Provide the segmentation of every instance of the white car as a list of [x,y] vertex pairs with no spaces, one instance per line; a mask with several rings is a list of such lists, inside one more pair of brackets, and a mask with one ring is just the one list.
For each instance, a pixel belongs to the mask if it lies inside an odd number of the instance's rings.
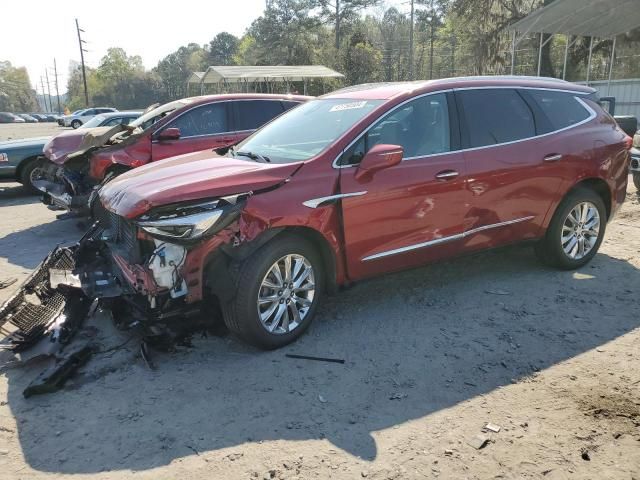
[[115,112],[118,110],[114,108],[102,107],[92,108],[81,110],[75,112],[70,115],[66,115],[61,118],[58,123],[63,126],[68,127],[78,128],[90,120],[97,115],[105,113]]

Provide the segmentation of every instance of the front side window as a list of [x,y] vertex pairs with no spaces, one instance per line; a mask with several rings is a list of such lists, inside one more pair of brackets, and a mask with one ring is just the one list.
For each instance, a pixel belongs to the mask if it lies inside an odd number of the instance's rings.
[[250,152],[258,154],[274,163],[289,163],[307,160],[317,155],[326,149],[352,127],[379,106],[384,100],[366,100],[342,98],[328,98],[310,101],[290,110],[259,130],[235,147],[235,152]]
[[246,100],[235,102],[237,115],[236,122],[236,130],[239,131],[253,130],[258,128],[282,113],[283,109],[279,101],[265,100]]
[[380,144],[401,145],[404,150],[404,158],[422,157],[451,151],[450,127],[446,94],[439,93],[421,97],[407,103],[387,114],[375,124],[351,147],[344,153],[341,165],[354,165],[359,163],[367,152],[375,145]]
[[97,115],[82,125],[80,128],[92,128],[97,127],[103,125],[105,118],[103,115]]
[[166,128],[176,128],[180,129],[180,134],[182,138],[188,137],[210,135],[220,134],[229,131],[227,124],[227,102],[203,105],[194,108],[186,112],[168,124]]
[[581,122],[590,116],[590,112],[577,100],[573,94],[563,92],[536,90],[531,90],[527,92],[533,99],[540,108],[549,121],[554,130],[558,130]]
[[455,92],[462,104],[468,137],[467,141],[470,148],[487,146],[529,138],[536,135],[536,127],[532,111],[517,91],[512,89],[478,89]]

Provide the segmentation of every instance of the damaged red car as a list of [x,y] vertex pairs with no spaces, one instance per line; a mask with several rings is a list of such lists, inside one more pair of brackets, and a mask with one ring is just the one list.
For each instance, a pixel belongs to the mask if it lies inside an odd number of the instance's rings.
[[[157,331],[163,326],[179,324],[206,306],[217,305],[229,329],[251,344],[264,348],[277,348],[297,339],[310,325],[324,294],[359,280],[455,256],[522,241],[532,241],[541,260],[562,269],[575,269],[588,263],[599,249],[607,224],[625,198],[629,160],[627,136],[598,104],[593,88],[539,78],[483,77],[350,87],[310,101],[271,122],[221,156],[206,151],[169,159],[122,174],[100,190],[99,221],[75,247],[55,251],[46,266],[52,268],[46,288],[55,293],[83,290],[84,298],[99,298],[120,310],[127,310],[126,321]],[[61,258],[67,265],[55,266]]]
[[243,94],[227,94],[186,98],[165,104],[149,111],[128,125],[66,131],[54,137],[45,145],[44,152],[46,160],[41,162],[34,174],[34,186],[44,193],[43,203],[69,210],[84,212],[88,209],[95,187],[128,170],[165,158],[201,150],[224,148],[237,143],[249,135],[257,128],[289,109],[306,101],[312,97],[291,95]]

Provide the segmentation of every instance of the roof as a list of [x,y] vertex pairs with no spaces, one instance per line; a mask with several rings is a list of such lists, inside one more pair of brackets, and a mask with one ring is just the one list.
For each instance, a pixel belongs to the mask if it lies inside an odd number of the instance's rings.
[[593,88],[581,85],[577,85],[563,80],[545,77],[513,76],[472,76],[468,77],[456,77],[424,81],[378,83],[357,85],[340,89],[325,95],[321,98],[379,99],[384,100],[407,94],[458,88],[479,87],[485,88],[490,87],[503,87],[507,86],[522,87],[549,88],[563,90],[569,90],[584,93],[591,93],[595,91]]
[[223,81],[228,83],[270,81],[301,81],[307,78],[343,78],[342,74],[338,72],[321,65],[305,65],[301,66],[209,66],[205,72],[193,72],[187,83],[218,83]]
[[139,116],[143,114],[143,110],[130,110],[126,111],[122,111],[106,112],[98,115],[109,118],[110,117],[116,117],[125,115],[135,115]]
[[301,95],[287,94],[273,94],[251,93],[230,93],[226,94],[217,94],[197,96],[176,100],[183,102],[185,106],[192,106],[210,102],[215,100],[219,101],[226,100],[251,99],[269,99],[288,100],[305,102],[315,97]]
[[565,34],[603,38],[609,38],[629,31],[640,26],[640,0],[556,0],[547,6],[537,10],[521,20],[509,26],[508,30],[527,33]]

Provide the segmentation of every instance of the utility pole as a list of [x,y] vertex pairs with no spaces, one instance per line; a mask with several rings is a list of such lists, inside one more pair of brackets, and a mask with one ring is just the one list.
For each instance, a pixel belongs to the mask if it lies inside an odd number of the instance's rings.
[[411,5],[410,16],[410,27],[409,50],[409,80],[414,80],[414,0],[409,1]]
[[430,20],[430,49],[429,72],[429,79],[433,79],[433,65],[434,43],[434,15],[431,15]]
[[452,35],[451,40],[451,76],[455,78],[455,55],[456,43],[456,39],[455,35]]
[[54,67],[55,83],[55,87],[57,98],[57,103],[58,109],[57,113],[60,114],[61,112],[61,107],[59,91],[58,84],[58,78],[56,60],[54,57]]
[[80,51],[82,68],[82,72],[84,88],[85,100],[85,106],[89,108],[89,102],[87,86],[85,65],[84,56],[84,52],[87,52],[83,47],[84,40],[82,40],[80,32],[84,32],[85,31],[79,28],[77,17],[75,20]]
[[46,112],[47,107],[46,104],[46,96],[44,86],[43,76],[40,76],[42,92],[43,108],[43,112]]
[[335,0],[336,4],[335,13],[336,17],[335,24],[335,38],[336,50],[339,50],[340,46],[340,0]]
[[49,100],[49,104],[50,112],[53,112],[52,100],[51,99],[50,85],[48,77],[48,70],[45,66],[45,75],[47,86],[48,96]]

